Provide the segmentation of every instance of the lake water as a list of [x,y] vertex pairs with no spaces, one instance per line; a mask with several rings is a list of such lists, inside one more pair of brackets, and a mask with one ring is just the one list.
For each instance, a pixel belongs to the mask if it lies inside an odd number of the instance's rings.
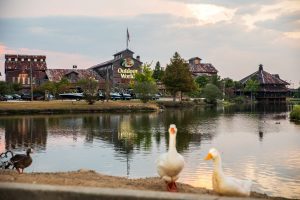
[[210,148],[215,146],[221,153],[225,174],[239,178],[252,180],[254,184],[252,190],[274,196],[280,196],[292,198],[300,198],[300,125],[290,122],[288,116],[288,110],[286,106],[255,106],[257,107],[231,108],[202,108],[178,110],[167,110],[158,113],[118,114],[97,114],[29,116],[11,116],[0,117],[0,152],[10,149],[17,153],[23,152],[29,146],[34,147],[33,164],[24,171],[28,172],[52,172],[77,170],[82,168],[91,169],[104,174],[133,178],[157,176],[155,161],[160,154],[166,152],[168,148],[168,128],[171,123],[176,124],[178,129],[177,140],[177,150],[185,157],[186,165],[178,181],[201,187],[211,188],[212,162],[203,160]]

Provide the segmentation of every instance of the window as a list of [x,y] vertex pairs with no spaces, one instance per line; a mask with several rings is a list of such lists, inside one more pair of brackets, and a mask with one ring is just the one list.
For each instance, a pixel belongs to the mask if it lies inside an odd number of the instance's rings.
[[37,62],[37,59],[35,57],[34,62]]
[[24,58],[22,58],[21,61],[24,61]]

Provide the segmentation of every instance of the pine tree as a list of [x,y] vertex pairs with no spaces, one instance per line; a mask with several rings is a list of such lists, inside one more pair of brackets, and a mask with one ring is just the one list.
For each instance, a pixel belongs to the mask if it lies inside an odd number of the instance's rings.
[[157,81],[161,81],[163,76],[164,72],[162,69],[159,61],[158,60],[155,66],[155,69],[154,69],[152,77]]
[[173,101],[177,100],[176,99],[176,93],[179,92],[190,92],[197,88],[196,87],[195,82],[189,69],[188,63],[176,52],[171,60],[170,59],[170,64],[167,65],[165,73],[163,77],[163,83],[165,84],[166,88],[173,96]]

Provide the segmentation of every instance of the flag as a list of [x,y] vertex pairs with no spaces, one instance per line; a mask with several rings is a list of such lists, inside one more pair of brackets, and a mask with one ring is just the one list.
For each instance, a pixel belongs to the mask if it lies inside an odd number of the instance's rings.
[[127,41],[130,41],[130,37],[129,32],[127,27]]
[[130,37],[129,32],[127,27],[127,32],[126,43],[126,47],[128,50],[128,42],[130,41]]

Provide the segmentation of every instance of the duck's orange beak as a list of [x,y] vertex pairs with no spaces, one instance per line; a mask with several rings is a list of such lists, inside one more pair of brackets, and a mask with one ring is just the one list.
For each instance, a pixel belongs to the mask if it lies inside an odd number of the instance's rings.
[[170,128],[170,130],[171,134],[175,134],[175,128],[171,127],[173,128]]
[[211,160],[213,158],[211,153],[208,153],[206,157],[205,156],[205,160]]

